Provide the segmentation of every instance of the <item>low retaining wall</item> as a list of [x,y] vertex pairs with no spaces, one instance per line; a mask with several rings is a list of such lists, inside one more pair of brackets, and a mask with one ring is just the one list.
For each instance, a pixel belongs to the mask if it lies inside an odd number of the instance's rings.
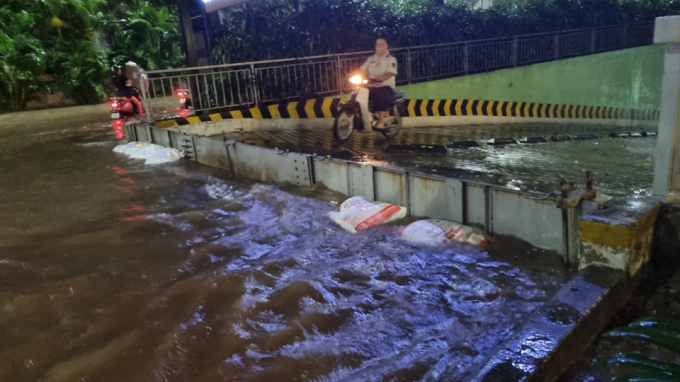
[[[562,218],[562,210],[556,207],[556,199],[552,197],[545,199],[543,195],[526,194],[520,190],[477,182],[413,172],[382,166],[377,166],[304,154],[286,152],[224,140],[220,138],[191,135],[169,129],[161,129],[141,124],[126,126],[126,136],[133,141],[150,141],[159,145],[187,151],[191,159],[207,165],[226,169],[234,175],[257,181],[272,183],[289,183],[299,186],[311,186],[319,183],[334,191],[350,196],[362,196],[367,199],[407,206],[409,215],[444,219],[483,227],[486,232],[514,236],[526,241],[539,248],[556,251],[566,259],[573,258],[579,249],[566,241],[568,231],[575,235],[577,227],[569,226]],[[521,220],[530,224],[518,224]]]
[[[648,126],[655,126],[659,117],[659,110],[641,110],[606,107],[515,102],[468,100],[406,100],[405,110],[404,127],[419,127],[509,123],[590,123],[617,126],[628,126],[632,124]],[[246,131],[281,131],[288,130],[325,129],[332,127],[333,119],[337,114],[343,98],[320,98],[300,102],[296,101],[273,105],[186,117],[180,117],[157,121],[154,126],[161,128],[180,128],[190,125],[190,131],[185,128],[181,130],[204,135],[213,135],[241,130]]]

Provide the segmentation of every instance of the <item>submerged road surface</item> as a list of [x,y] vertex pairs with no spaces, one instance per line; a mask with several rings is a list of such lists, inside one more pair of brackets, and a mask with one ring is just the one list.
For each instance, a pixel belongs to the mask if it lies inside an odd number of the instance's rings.
[[0,126],[0,340],[0,381],[413,381],[449,378],[460,380],[486,357],[520,324],[564,283],[568,276],[556,255],[499,237],[488,253],[471,247],[424,248],[393,238],[397,227],[388,225],[357,234],[346,233],[326,217],[342,196],[319,189],[283,191],[275,186],[223,180],[223,172],[188,162],[152,167],[111,152],[116,143],[107,124],[79,125],[52,123],[32,124],[30,118],[15,126]]
[[[228,134],[224,137],[267,147],[306,153],[329,154],[347,150],[354,154],[345,159],[385,166],[394,166],[414,171],[444,175],[549,193],[558,189],[558,176],[562,175],[584,188],[586,170],[595,172],[595,188],[601,192],[612,195],[636,195],[649,193],[653,176],[653,164],[656,146],[656,137],[625,138],[608,138],[611,132],[631,132],[656,131],[656,129],[602,127],[597,125],[505,124],[500,125],[462,126],[438,128],[403,128],[396,137],[388,140],[378,133],[355,133],[345,144],[336,145],[331,130],[298,132],[263,132],[239,134]],[[481,147],[454,149],[441,153],[393,151],[385,151],[388,144],[402,144],[447,145],[453,141],[478,141]],[[494,138],[512,138],[519,140],[524,137],[543,137],[547,139],[547,143],[517,144],[495,146],[487,145],[485,141]],[[595,139],[554,142],[549,139],[556,134],[574,137],[584,134],[591,134]]]

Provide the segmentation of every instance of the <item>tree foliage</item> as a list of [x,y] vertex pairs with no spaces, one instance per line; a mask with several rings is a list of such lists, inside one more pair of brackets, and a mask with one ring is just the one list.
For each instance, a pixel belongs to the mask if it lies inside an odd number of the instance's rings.
[[680,13],[680,0],[496,0],[492,9],[474,10],[469,7],[469,0],[458,0],[441,5],[432,0],[269,0],[249,2],[242,7],[220,11],[224,23],[214,32],[218,37],[213,53],[214,63],[225,63],[371,50],[376,36],[386,36],[392,46],[414,46],[542,32],[593,27],[615,24],[649,21],[660,15]]
[[[111,64],[132,60],[146,68],[154,69],[181,66],[182,58],[177,18],[174,9],[161,5],[151,5],[143,0],[125,0],[114,2],[102,0],[5,0],[0,8],[0,111],[15,111],[23,109],[31,94],[38,90],[48,90],[58,88],[77,103],[92,103],[100,101],[106,96],[104,90]],[[112,50],[108,51],[95,43],[95,37],[102,34],[111,42]]]

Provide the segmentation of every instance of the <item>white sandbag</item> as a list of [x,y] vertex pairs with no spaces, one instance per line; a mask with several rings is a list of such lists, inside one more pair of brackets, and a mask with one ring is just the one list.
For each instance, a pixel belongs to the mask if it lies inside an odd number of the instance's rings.
[[126,144],[116,146],[113,150],[114,152],[124,154],[128,156],[130,152],[137,144],[138,143],[133,141]]
[[474,228],[448,221],[436,219],[428,219],[414,222],[399,231],[398,236],[409,241],[421,244],[433,246],[444,244],[454,240],[459,242],[477,246],[485,246],[488,244],[486,239],[483,234],[475,232]]
[[136,147],[132,149],[130,154],[130,158],[135,159],[142,159],[146,160],[152,156],[158,151],[162,149],[162,147],[154,144],[147,144],[141,147]]
[[154,165],[173,162],[180,160],[182,157],[181,153],[179,150],[172,148],[162,148],[156,152],[150,157],[145,161],[145,165]]
[[373,203],[366,200],[361,197],[353,197],[342,203],[338,212],[330,212],[329,217],[335,221],[338,225],[348,231],[355,233],[381,224],[386,223],[400,219],[406,216],[407,212],[406,208],[401,206],[379,202]]

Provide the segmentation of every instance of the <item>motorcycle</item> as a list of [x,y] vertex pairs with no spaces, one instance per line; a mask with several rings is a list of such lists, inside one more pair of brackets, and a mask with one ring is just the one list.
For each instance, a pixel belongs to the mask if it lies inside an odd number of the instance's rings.
[[190,91],[186,89],[177,89],[174,94],[180,98],[180,109],[191,109],[192,107],[192,102],[189,96]]
[[374,128],[377,124],[379,116],[377,112],[373,112],[369,103],[369,92],[368,85],[376,81],[365,79],[360,75],[355,75],[348,80],[356,87],[351,92],[346,103],[340,104],[341,108],[334,122],[333,131],[335,138],[338,142],[343,142],[350,138],[354,130],[378,131],[388,138],[395,136],[399,131],[402,125],[402,106],[405,101],[405,92],[394,92],[395,103],[388,115],[384,119],[384,128],[380,129]]
[[109,101],[111,116],[112,120],[122,119],[126,119],[134,116],[135,114],[134,105],[129,98],[125,97],[110,97]]

